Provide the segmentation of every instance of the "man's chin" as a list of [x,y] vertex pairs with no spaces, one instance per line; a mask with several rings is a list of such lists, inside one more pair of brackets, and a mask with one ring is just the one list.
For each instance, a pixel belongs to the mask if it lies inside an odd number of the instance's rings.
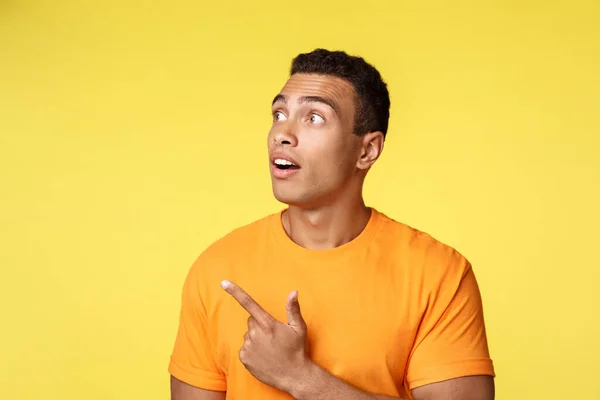
[[289,196],[286,196],[274,193],[274,196],[277,201],[281,203],[285,204],[289,206],[297,204],[297,200],[296,202],[293,197]]
[[297,207],[303,204],[302,198],[298,194],[292,193],[289,191],[285,191],[278,190],[274,187],[273,194],[277,201],[284,204]]
[[287,193],[283,193],[274,191],[274,196],[277,201],[286,205],[289,207],[293,207],[298,209],[311,210],[318,208],[322,204],[311,197],[302,196],[299,194]]

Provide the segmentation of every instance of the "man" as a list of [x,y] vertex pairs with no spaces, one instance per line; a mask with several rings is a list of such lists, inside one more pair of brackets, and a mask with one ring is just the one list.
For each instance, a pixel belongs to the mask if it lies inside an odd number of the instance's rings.
[[184,284],[179,328],[169,367],[173,400],[340,399],[492,400],[494,396],[494,370],[489,355],[480,294],[470,263],[454,249],[365,205],[362,194],[365,175],[381,154],[388,125],[390,101],[387,88],[376,69],[360,58],[320,49],[293,59],[290,77],[272,103],[273,122],[267,141],[274,196],[288,208],[233,231],[206,248],[191,268]]

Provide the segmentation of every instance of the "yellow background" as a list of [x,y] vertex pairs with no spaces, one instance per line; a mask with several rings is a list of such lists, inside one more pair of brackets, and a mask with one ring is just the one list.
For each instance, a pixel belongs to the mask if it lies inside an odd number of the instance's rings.
[[367,180],[367,203],[460,249],[473,263],[482,289],[492,354],[497,370],[497,399],[600,399],[599,245],[600,165],[600,7],[596,1],[489,1],[387,2],[303,1],[299,2],[193,1],[0,1],[0,398],[21,400],[46,399],[164,399],[168,397],[167,364],[177,325],[180,290],[186,270],[205,246],[228,231],[281,208],[271,196],[264,141],[270,124],[270,101],[286,80],[291,57],[319,46],[359,54],[378,67],[389,84],[392,100],[390,130],[384,154]]

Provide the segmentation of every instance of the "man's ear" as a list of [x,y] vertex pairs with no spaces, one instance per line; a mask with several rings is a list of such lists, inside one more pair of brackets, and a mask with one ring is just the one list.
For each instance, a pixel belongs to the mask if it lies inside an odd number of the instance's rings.
[[379,131],[367,133],[361,136],[362,143],[360,156],[357,162],[357,167],[361,170],[368,170],[380,156],[383,150],[385,141],[383,133]]

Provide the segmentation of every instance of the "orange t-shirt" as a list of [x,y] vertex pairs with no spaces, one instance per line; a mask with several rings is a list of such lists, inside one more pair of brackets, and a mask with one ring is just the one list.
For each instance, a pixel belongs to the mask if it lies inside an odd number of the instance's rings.
[[489,354],[479,289],[469,262],[455,250],[424,233],[391,219],[373,208],[371,218],[362,233],[349,243],[329,250],[309,250],[294,243],[285,233],[279,212],[233,231],[207,248],[192,266],[184,284],[179,328],[168,370],[175,377],[193,386],[210,390],[227,391],[227,399],[291,399],[289,395],[261,383],[248,372],[237,357],[246,332],[248,313],[219,285],[224,278],[238,284],[268,312],[282,322],[287,322],[285,306],[287,295],[297,288],[302,314],[308,326],[309,351],[312,360],[330,373],[367,392],[409,398],[411,389],[426,384],[468,375],[495,375]]

